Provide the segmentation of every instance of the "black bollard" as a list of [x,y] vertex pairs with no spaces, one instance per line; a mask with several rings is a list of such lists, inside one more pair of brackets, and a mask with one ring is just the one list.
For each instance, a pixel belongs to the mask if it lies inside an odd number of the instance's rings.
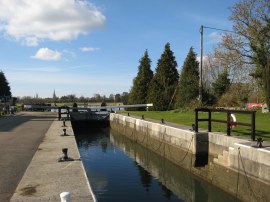
[[65,160],[69,159],[67,154],[68,152],[68,148],[63,148],[62,151],[64,155],[63,158]]
[[196,125],[194,124],[192,124],[192,130],[195,131],[196,129]]
[[64,136],[68,135],[66,133],[66,129],[63,129],[64,134],[62,135]]
[[68,148],[62,148],[62,151],[64,155],[58,159],[58,162],[73,161],[74,161],[74,159],[69,157],[68,156]]
[[164,123],[164,119],[162,117],[161,122],[163,125]]
[[262,144],[263,140],[262,138],[257,138],[257,147],[262,148]]
[[63,121],[63,127],[66,127],[65,120],[64,118]]

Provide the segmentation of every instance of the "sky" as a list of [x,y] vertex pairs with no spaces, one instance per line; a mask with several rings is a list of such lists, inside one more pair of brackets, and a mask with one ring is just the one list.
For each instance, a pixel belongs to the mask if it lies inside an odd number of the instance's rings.
[[[138,72],[139,61],[147,49],[151,62],[151,69],[155,71],[157,62],[164,50],[165,44],[169,42],[180,71],[190,48],[193,47],[196,54],[200,57],[200,25],[227,30],[232,30],[232,22],[227,19],[232,12],[228,9],[235,4],[237,0],[100,0],[0,0],[0,71],[3,71],[10,85],[13,96],[18,97],[28,96],[35,97],[52,97],[54,90],[58,97],[73,94],[77,96],[91,97],[97,94],[108,96],[114,94],[131,91],[132,83]],[[220,41],[222,32],[212,29],[205,28],[203,40],[205,54],[212,51],[213,47]]]

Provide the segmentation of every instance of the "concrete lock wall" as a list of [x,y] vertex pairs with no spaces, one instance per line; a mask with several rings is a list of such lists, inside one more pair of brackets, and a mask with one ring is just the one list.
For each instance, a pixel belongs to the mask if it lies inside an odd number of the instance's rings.
[[210,155],[217,157],[214,160],[215,162],[227,167],[234,169],[240,170],[241,172],[245,172],[251,176],[261,180],[265,182],[270,183],[270,152],[269,148],[257,148],[254,143],[248,140],[242,139],[237,138],[218,133],[209,133],[209,151]]
[[134,141],[141,144],[151,150],[187,170],[220,188],[232,194],[242,201],[270,201],[270,152],[269,148],[255,148],[251,145],[251,141],[246,140],[233,137],[220,133],[196,133],[193,131],[176,128],[160,123],[155,123],[140,119],[112,113],[110,116],[110,125],[113,130],[116,130]]
[[114,130],[116,130],[125,135],[134,141],[141,144],[149,149],[162,156],[187,169],[191,168],[191,161],[196,163],[196,139],[202,139],[200,138],[196,138],[196,133],[189,131],[171,127],[163,124],[155,123],[135,118],[112,113],[110,116],[110,127]]

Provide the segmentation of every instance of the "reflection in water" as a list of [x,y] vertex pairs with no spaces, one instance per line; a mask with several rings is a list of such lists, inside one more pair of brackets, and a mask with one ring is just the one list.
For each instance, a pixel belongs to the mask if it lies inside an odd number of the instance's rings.
[[91,129],[91,131],[82,131],[76,135],[77,142],[82,159],[91,185],[98,201],[233,201],[233,198],[229,195],[203,181],[200,181],[188,172],[142,146],[132,141],[126,137],[109,129],[95,130]]
[[151,174],[147,171],[141,166],[136,162],[135,163],[136,167],[137,166],[140,176],[140,177],[142,184],[145,188],[148,193],[150,187],[151,187],[152,178]]

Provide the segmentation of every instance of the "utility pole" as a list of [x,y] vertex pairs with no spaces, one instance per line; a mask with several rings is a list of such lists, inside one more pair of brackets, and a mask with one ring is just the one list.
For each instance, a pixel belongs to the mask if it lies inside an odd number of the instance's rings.
[[203,58],[203,27],[204,29],[203,25],[201,25],[200,32],[200,69],[199,84],[199,100],[202,104],[202,89],[203,91],[202,86],[202,74]]

